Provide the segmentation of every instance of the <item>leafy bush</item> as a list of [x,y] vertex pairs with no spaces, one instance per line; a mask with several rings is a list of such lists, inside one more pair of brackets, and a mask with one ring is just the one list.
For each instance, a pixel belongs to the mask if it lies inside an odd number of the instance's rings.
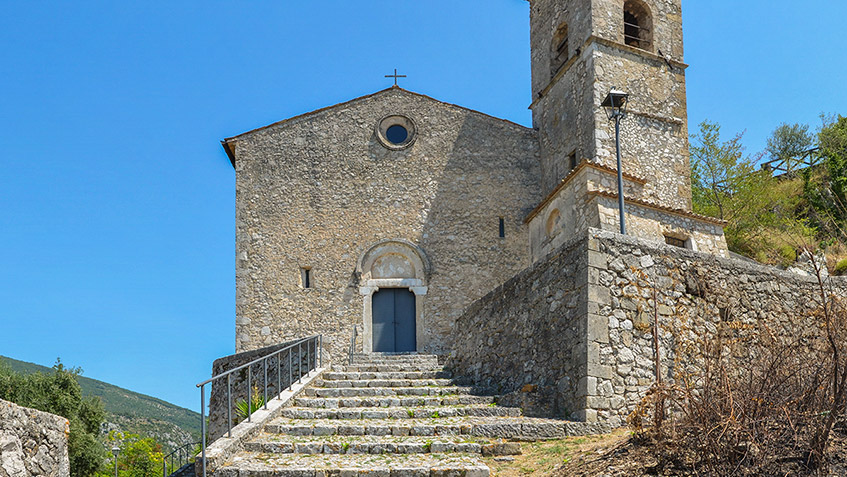
[[265,402],[263,394],[257,388],[253,388],[252,393],[252,404],[248,409],[248,403],[246,399],[236,401],[235,406],[236,414],[238,418],[237,421],[246,419],[251,413],[264,406]]
[[[118,477],[145,477],[158,475],[162,472],[164,455],[161,445],[152,438],[133,434],[111,431],[107,439],[109,447],[118,447],[120,451],[117,462],[118,472]],[[113,457],[96,477],[110,477],[114,475],[114,460]],[[177,470],[168,468],[169,472]]]
[[782,260],[782,264],[786,266],[791,264],[796,261],[797,257],[797,253],[795,248],[791,246],[786,244],[779,247],[778,252]]
[[843,259],[839,261],[838,261],[835,267],[834,272],[835,275],[847,275],[847,259]]
[[83,398],[77,379],[82,370],[78,368],[66,368],[58,359],[51,373],[39,373],[24,375],[12,371],[4,364],[0,363],[0,398],[27,407],[59,415],[68,419],[70,425],[69,448],[70,473],[72,477],[88,477],[94,475],[101,467],[107,456],[105,448],[97,439],[105,414],[102,403],[99,398]]

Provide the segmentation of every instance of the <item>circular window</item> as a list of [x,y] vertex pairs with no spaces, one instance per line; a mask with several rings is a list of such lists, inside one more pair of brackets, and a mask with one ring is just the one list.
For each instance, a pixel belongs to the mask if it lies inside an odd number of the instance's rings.
[[377,126],[377,136],[381,143],[386,147],[393,150],[399,150],[410,146],[415,140],[416,127],[414,122],[408,117],[399,115],[392,115],[382,119]]
[[386,139],[393,144],[398,145],[404,143],[408,137],[408,131],[403,126],[399,125],[393,125],[388,128],[386,132]]

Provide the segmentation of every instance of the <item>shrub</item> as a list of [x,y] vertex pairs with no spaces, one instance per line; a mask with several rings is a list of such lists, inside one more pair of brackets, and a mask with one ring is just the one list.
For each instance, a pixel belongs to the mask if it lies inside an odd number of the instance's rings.
[[834,274],[837,275],[847,275],[847,258],[846,258],[837,262],[837,263],[834,270]]
[[[735,321],[731,312],[725,312],[712,332],[682,330],[676,347],[674,383],[668,385],[656,383],[628,420],[641,438],[652,443],[660,476],[662,466],[698,470],[699,475],[792,475],[825,472],[828,460],[827,445],[834,423],[844,415],[847,382],[847,309],[839,298],[825,292],[825,285],[821,282],[818,303],[823,303],[813,315],[780,320],[776,323]],[[647,429],[641,426],[645,420],[652,420],[653,428]]]
[[265,402],[263,394],[255,386],[252,391],[252,401],[251,406],[248,407],[248,403],[246,399],[236,401],[235,407],[236,415],[241,419],[237,419],[238,421],[246,419],[253,412],[264,406]]

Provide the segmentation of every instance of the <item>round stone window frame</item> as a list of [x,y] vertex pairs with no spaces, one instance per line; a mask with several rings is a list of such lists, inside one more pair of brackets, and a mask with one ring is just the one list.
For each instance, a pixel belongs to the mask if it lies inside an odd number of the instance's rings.
[[[397,114],[393,114],[382,118],[377,124],[376,129],[376,135],[382,145],[391,150],[402,150],[408,148],[414,143],[417,136],[417,127],[415,122],[410,118],[406,116]],[[393,126],[400,126],[407,130],[407,136],[405,141],[396,144],[387,139],[387,130]]]

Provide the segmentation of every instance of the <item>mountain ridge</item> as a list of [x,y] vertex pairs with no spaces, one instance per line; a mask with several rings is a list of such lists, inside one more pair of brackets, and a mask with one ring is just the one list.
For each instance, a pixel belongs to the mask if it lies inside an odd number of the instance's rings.
[[[103,431],[117,430],[152,437],[161,443],[166,450],[171,450],[183,444],[200,441],[200,414],[155,397],[133,391],[102,381],[84,376],[77,377],[84,396],[95,396],[100,397],[107,415]],[[31,374],[39,372],[46,373],[52,372],[52,368],[0,355],[0,361],[10,367],[13,371],[24,374]]]

